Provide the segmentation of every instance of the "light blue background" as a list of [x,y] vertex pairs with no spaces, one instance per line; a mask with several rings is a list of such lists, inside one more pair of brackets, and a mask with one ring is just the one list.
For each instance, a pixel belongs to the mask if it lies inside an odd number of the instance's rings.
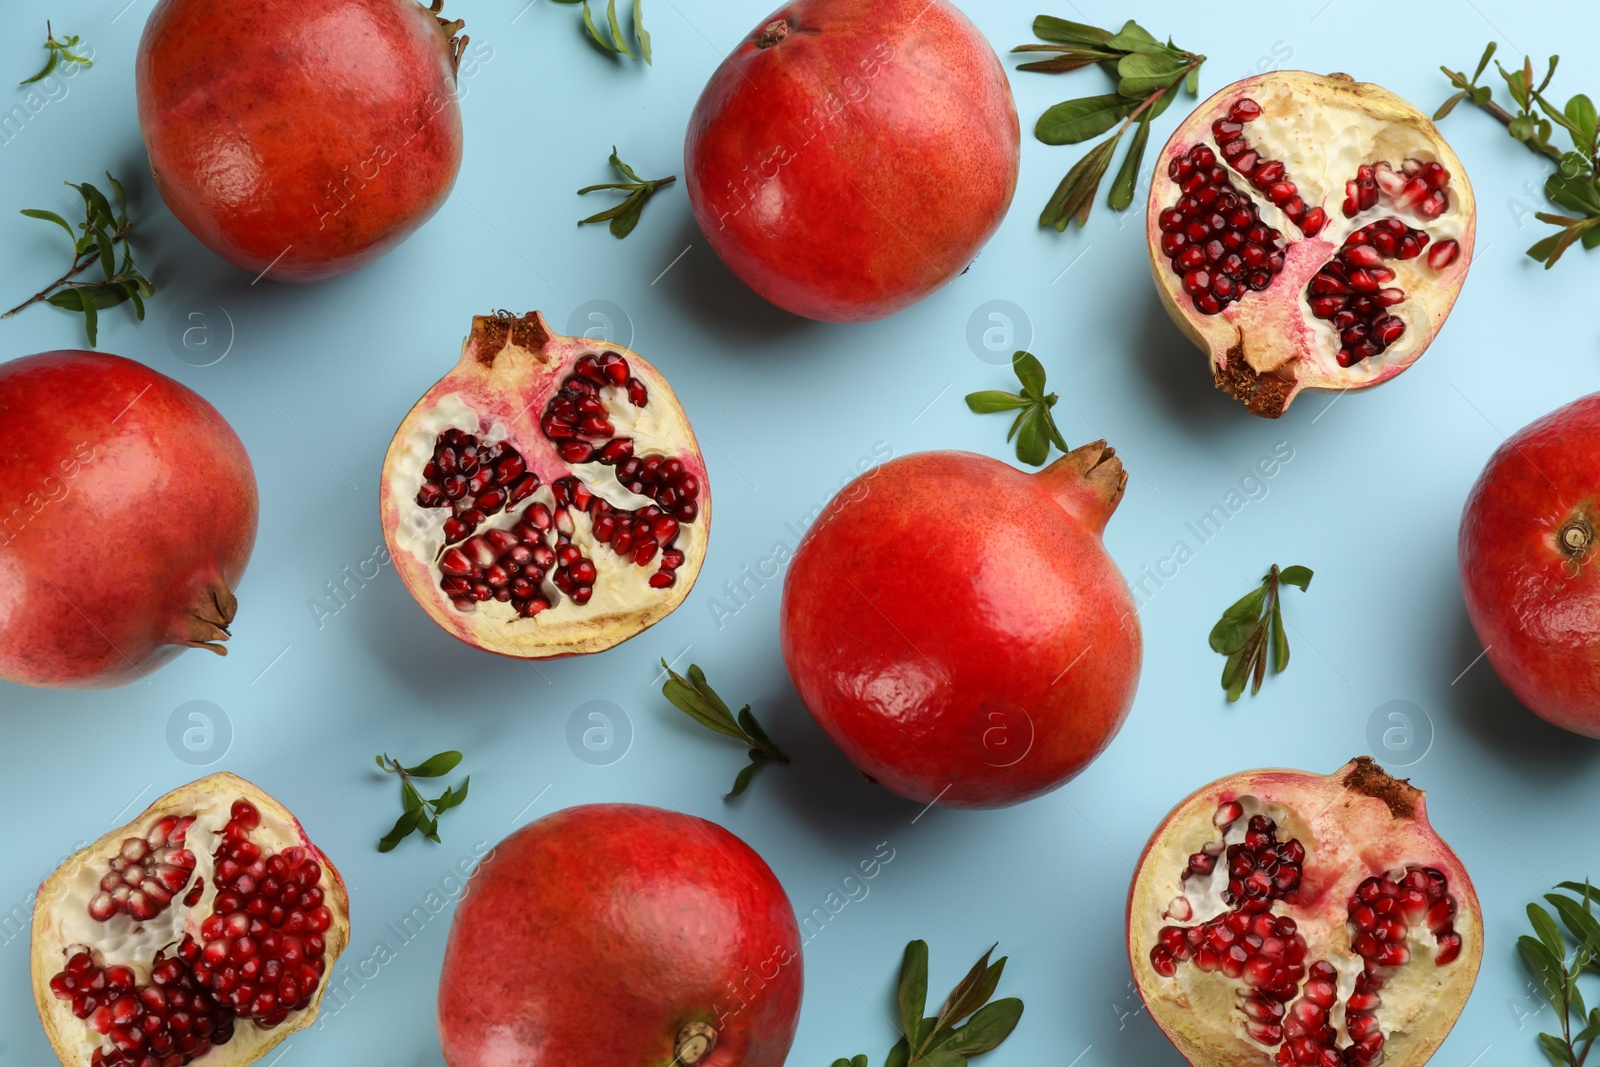
[[[322,1027],[289,1041],[281,1065],[440,1065],[432,1015],[447,913],[404,946],[385,926],[412,912],[460,861],[529,820],[571,804],[613,799],[672,806],[723,822],[765,855],[805,913],[886,840],[897,858],[808,945],[806,1003],[792,1064],[818,1065],[866,1050],[877,1064],[892,1041],[888,991],[906,940],[928,938],[940,994],[994,940],[1013,958],[1001,991],[1028,1001],[1021,1029],[987,1064],[1137,1067],[1180,1064],[1129,988],[1122,919],[1131,863],[1160,817],[1194,786],[1242,768],[1277,764],[1326,771],[1361,751],[1404,763],[1478,883],[1489,939],[1478,987],[1438,1063],[1536,1064],[1539,1013],[1514,947],[1526,904],[1558,879],[1599,877],[1600,745],[1555,731],[1515,704],[1479,656],[1457,587],[1455,533],[1466,490],[1504,434],[1597,386],[1594,292],[1600,258],[1577,250],[1548,274],[1521,254],[1540,235],[1542,166],[1483,114],[1461,109],[1444,126],[1473,178],[1481,208],[1477,259],[1462,300],[1427,359],[1386,388],[1338,401],[1308,393],[1280,423],[1260,421],[1211,387],[1202,357],[1167,323],[1147,274],[1141,217],[1097,209],[1086,233],[1040,231],[1035,214],[1081,150],[1024,142],[1020,190],[1010,217],[969,273],[914,310],[870,326],[804,323],[769,308],[736,284],[695,229],[681,184],[658,196],[626,243],[573,221],[602,205],[573,191],[611,178],[604,163],[613,142],[642,174],[681,173],[681,134],[697,93],[726,50],[768,13],[768,0],[649,0],[656,67],[612,63],[583,44],[576,9],[511,0],[452,10],[488,50],[465,87],[467,157],[457,192],[418,236],[363,274],[311,289],[249,282],[186,234],[152,192],[136,123],[132,65],[149,0],[76,0],[47,6],[58,33],[82,33],[96,60],[0,150],[0,304],[30,294],[59,269],[61,234],[15,210],[63,207],[56,183],[118,172],[138,200],[140,258],[161,288],[142,327],[123,308],[102,315],[101,348],[140,359],[200,391],[233,422],[256,462],[265,514],[228,659],[192,653],[135,687],[87,695],[0,686],[5,859],[0,864],[0,1063],[38,1065],[50,1058],[30,1000],[26,941],[13,926],[38,881],[75,845],[118,824],[162,791],[204,773],[176,758],[166,730],[180,705],[207,700],[232,724],[231,750],[214,765],[259,781],[297,812],[353,885],[355,965],[383,938],[398,956]],[[996,298],[1023,308],[1070,441],[1108,437],[1135,472],[1106,544],[1131,578],[1154,566],[1281,441],[1294,460],[1143,606],[1147,666],[1131,719],[1105,757],[1057,795],[1002,813],[926,813],[861,782],[798,705],[778,655],[776,581],[718,626],[714,605],[724,584],[767,556],[873,452],[959,447],[1005,457],[1003,420],[967,413],[963,393],[1008,385],[1008,372],[968,348],[969,319]],[[476,653],[435,628],[387,569],[320,627],[310,603],[378,546],[378,471],[392,429],[418,395],[451,366],[473,313],[542,308],[559,328],[591,299],[625,308],[639,348],[671,378],[702,437],[715,486],[717,522],[701,584],[678,614],[608,655],[533,666]],[[1053,13],[1112,26],[1134,13],[1151,31],[1208,54],[1202,94],[1256,71],[1287,65],[1378,80],[1430,111],[1448,92],[1437,65],[1470,66],[1491,37],[1511,59],[1600,40],[1592,4],[1433,4],[1286,3],[1252,23],[1243,7],[1062,1]],[[1256,699],[1225,705],[1206,629],[1273,562],[1315,567],[1312,591],[1287,596],[1296,661]],[[727,698],[750,702],[796,764],[766,771],[740,803],[721,800],[744,755],[694,728],[658,696],[659,656],[701,663]],[[387,857],[373,847],[398,810],[395,785],[371,767],[379,750],[415,759],[449,746],[466,751],[473,798],[443,821],[443,847],[412,840]],[[623,708],[635,736],[621,762],[595,768],[568,749],[569,718],[594,699]],[[79,319],[40,306],[0,325],[0,358],[83,344]],[[1049,103],[1102,90],[1098,73],[1013,78],[1025,131]],[[0,82],[36,70],[46,10],[6,14]],[[965,6],[1000,49],[1029,40],[1033,2],[986,0]],[[1566,54],[1555,95],[1600,91],[1600,55]],[[1432,745],[1382,738],[1389,701],[1405,701]],[[210,350],[177,342],[198,313]],[[1156,122],[1159,145],[1187,110],[1181,105]],[[23,101],[23,90],[0,89],[0,109]]]

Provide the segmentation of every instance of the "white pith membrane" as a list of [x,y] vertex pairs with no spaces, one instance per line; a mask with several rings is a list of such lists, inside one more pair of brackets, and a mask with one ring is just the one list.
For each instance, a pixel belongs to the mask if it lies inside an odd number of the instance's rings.
[[[384,524],[391,552],[411,593],[440,625],[471,644],[507,655],[536,658],[600,651],[635,635],[673,611],[689,593],[704,560],[711,518],[709,482],[692,428],[664,378],[636,352],[584,338],[554,335],[541,315],[534,313],[518,318],[478,317],[463,347],[461,364],[418,403],[393,439],[385,465]],[[486,515],[453,540],[447,532],[455,506],[423,506],[418,495],[440,476],[426,474],[446,433],[470,434],[479,449],[503,445],[513,450],[539,486]],[[448,594],[442,586],[461,561],[452,549],[484,568],[482,553],[494,536],[531,528],[536,514],[548,517],[543,544],[552,553],[574,545],[595,572],[585,587],[562,588],[557,576],[564,565],[547,566],[533,583],[542,602],[530,616],[523,601]],[[666,515],[654,486],[637,493],[619,479],[628,462],[601,462],[597,455],[605,443],[631,441],[631,457],[643,463],[676,461],[694,489],[692,518],[676,519],[671,533],[640,563],[638,538],[630,539],[627,557],[616,552],[617,536],[596,537],[599,510],[558,494],[574,484],[612,509],[613,524],[623,513],[648,514],[654,529]],[[609,432],[555,440],[545,434],[550,404],[559,398],[581,360],[624,362],[628,376],[643,384],[648,400],[640,407],[630,396],[631,385],[608,384],[595,387]],[[593,450],[597,458],[572,463],[558,452],[563,445]],[[507,586],[469,577],[499,592]]]
[[[1258,414],[1277,417],[1302,388],[1353,389],[1374,386],[1402,372],[1423,353],[1452,307],[1474,251],[1475,200],[1460,161],[1421,111],[1379,86],[1291,70],[1235,82],[1205,102],[1175,132],[1156,164],[1147,215],[1151,263],[1165,307],[1192,341],[1211,354],[1215,380]],[[1186,195],[1168,169],[1198,144],[1211,149],[1236,193],[1251,198],[1264,225],[1280,233],[1284,265],[1264,292],[1241,286],[1242,295],[1212,315],[1200,310],[1161,242],[1160,215]],[[1411,259],[1384,256],[1377,268],[1394,274],[1378,288],[1404,290],[1403,300],[1382,310],[1404,323],[1404,332],[1379,353],[1340,366],[1341,333],[1326,319],[1312,314],[1308,284],[1357,231],[1390,218],[1428,236],[1423,252]],[[1320,209],[1325,222],[1308,237],[1295,220],[1225,158],[1213,124],[1228,120],[1239,101],[1254,101],[1262,113],[1242,122],[1240,137],[1261,162],[1278,160],[1306,211]],[[1344,214],[1348,186],[1363,165],[1389,164],[1392,181],[1410,179],[1409,167],[1436,163],[1448,171],[1444,210],[1426,214],[1420,202],[1397,205],[1396,182],[1352,218]],[[1429,261],[1449,258],[1446,241],[1456,243],[1453,259],[1437,267]]]
[[[235,801],[245,800],[259,813],[260,825],[247,835],[267,857],[298,846],[322,867],[318,885],[334,922],[323,935],[328,972],[349,941],[348,902],[343,882],[325,856],[308,841],[294,816],[255,786],[231,774],[221,772],[164,795],[135,820],[111,832],[70,858],[41,885],[35,904],[32,928],[31,961],[35,998],[43,1026],[61,1062],[68,1067],[88,1067],[101,1063],[142,1067],[146,1062],[165,1065],[166,1059],[117,1055],[112,1041],[73,1014],[71,1003],[53,994],[49,983],[82,948],[92,949],[98,969],[129,968],[139,991],[152,985],[152,969],[160,952],[173,959],[186,934],[201,942],[201,925],[212,915],[217,896],[215,856]],[[103,923],[90,915],[90,905],[103,893],[102,881],[129,839],[145,839],[158,824],[172,816],[193,819],[182,842],[195,861],[183,887],[159,914],[139,922],[122,910]],[[255,1062],[278,1044],[315,1022],[327,983],[320,983],[309,1005],[269,1029],[235,1016],[231,1039],[194,1059],[178,1057],[175,1062],[235,1067]],[[201,881],[198,899],[189,905],[196,879]],[[113,1000],[100,996],[101,1005]]]
[[[1482,952],[1482,920],[1469,879],[1452,852],[1427,825],[1421,793],[1362,759],[1327,777],[1287,771],[1249,772],[1221,780],[1189,797],[1169,816],[1150,843],[1135,874],[1129,913],[1129,950],[1136,983],[1155,1020],[1183,1054],[1196,1065],[1408,1065],[1422,1065],[1448,1033],[1474,984]],[[1297,927],[1289,937],[1305,940],[1304,974],[1274,1021],[1248,974],[1233,978],[1220,966],[1206,971],[1193,956],[1169,964],[1167,976],[1157,968],[1165,929],[1200,927],[1241,908],[1223,898],[1229,872],[1226,845],[1242,845],[1254,815],[1270,819],[1279,845],[1294,840],[1304,849],[1301,878],[1293,890],[1262,912],[1274,922],[1289,917]],[[1352,944],[1359,931],[1352,923],[1350,899],[1369,878],[1393,881],[1410,871],[1430,869],[1443,873],[1455,911],[1441,931],[1460,936],[1460,950],[1453,960],[1438,965],[1442,944],[1430,923],[1439,913],[1403,924],[1403,943],[1410,958],[1400,965],[1371,968],[1377,978],[1375,1018],[1382,1042],[1375,1055],[1357,1054],[1346,1007],[1367,964]],[[1336,1051],[1306,1049],[1287,1023],[1304,1002],[1318,960],[1332,965],[1336,992],[1325,1023],[1333,1027]],[[1217,856],[1212,874],[1189,874],[1191,857],[1204,851]],[[1372,771],[1392,791],[1370,796]],[[1238,814],[1223,833],[1216,824],[1233,813],[1228,804],[1238,804]],[[1279,959],[1294,950],[1279,945]],[[1392,800],[1408,813],[1396,814]]]

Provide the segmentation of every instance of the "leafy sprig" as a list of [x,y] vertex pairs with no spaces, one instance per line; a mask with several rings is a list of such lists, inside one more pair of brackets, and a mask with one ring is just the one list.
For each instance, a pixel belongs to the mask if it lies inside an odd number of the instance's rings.
[[616,8],[617,0],[607,0],[606,31],[602,31],[595,21],[587,0],[555,0],[555,2],[572,5],[581,4],[584,27],[592,43],[601,50],[611,54],[625,55],[631,58],[643,58],[647,64],[653,65],[651,36],[644,27],[642,13],[642,0],[634,0],[632,10],[632,28],[637,41],[638,53],[633,50],[619,19]]
[[1281,570],[1274,563],[1260,585],[1228,608],[1210,633],[1209,642],[1212,649],[1228,658],[1220,681],[1230,703],[1239,700],[1247,683],[1252,683],[1251,694],[1256,695],[1263,684],[1269,656],[1274,674],[1281,673],[1289,665],[1290,653],[1281,613],[1281,586],[1286,583],[1307,591],[1314,572],[1304,566],[1291,566]]
[[[127,216],[126,196],[120,181],[106,173],[116,207],[114,211],[104,194],[91,183],[63,183],[79,192],[83,200],[84,221],[76,228],[83,231],[80,237],[72,226],[56,212],[39,209],[23,209],[21,214],[60,226],[73,242],[74,256],[67,272],[22,303],[0,316],[6,319],[41,301],[71,312],[83,313],[88,342],[92,348],[97,344],[98,312],[131,300],[139,321],[145,318],[144,298],[155,294],[155,287],[134,265],[128,237],[133,227]],[[71,280],[98,262],[104,279],[97,282],[79,282]],[[119,246],[121,253],[120,265],[116,257]]]
[[1014,353],[1012,365],[1022,387],[1021,394],[995,390],[985,390],[968,394],[965,399],[970,411],[980,414],[1017,410],[1018,414],[1007,435],[1007,441],[1016,440],[1016,454],[1021,461],[1035,466],[1042,465],[1048,456],[1050,444],[1054,443],[1063,452],[1070,451],[1054,421],[1051,410],[1059,399],[1056,393],[1045,394],[1045,371],[1037,358],[1025,350]]
[[[884,1067],[910,1067],[919,1063],[929,1067],[963,1067],[969,1059],[993,1050],[1009,1037],[1024,1012],[1022,1000],[1009,998],[991,1002],[1008,958],[991,963],[992,946],[947,997],[936,1015],[925,1017],[928,980],[928,945],[919,939],[907,945],[897,988],[897,1006],[904,1035],[888,1054]],[[831,1067],[868,1067],[868,1057],[860,1054],[851,1059],[838,1058]]]
[[609,162],[625,178],[624,182],[593,185],[580,189],[578,196],[601,190],[620,190],[629,193],[623,201],[611,208],[581,220],[579,225],[609,221],[611,233],[618,239],[624,238],[632,232],[638,223],[645,205],[656,192],[677,180],[675,176],[652,180],[641,179],[628,164],[621,161],[614,145]]
[[750,762],[738,775],[732,789],[726,796],[730,798],[744,794],[759,767],[769,763],[789,764],[790,760],[771,740],[746,704],[736,716],[718,694],[709,686],[704,673],[697,665],[690,664],[687,679],[673,671],[663,658],[662,665],[669,675],[662,691],[669,702],[708,729],[747,745]]
[[442,842],[438,832],[438,818],[440,814],[459,805],[467,799],[470,782],[470,775],[457,787],[449,787],[437,799],[424,799],[412,779],[436,779],[447,775],[462,762],[462,754],[454,750],[436,754],[417,766],[407,767],[386,754],[376,757],[376,763],[385,773],[398,775],[402,785],[403,813],[389,833],[379,841],[378,850],[383,853],[391,852],[405,838],[418,831],[436,844]]
[[[1517,947],[1540,989],[1554,1009],[1560,1023],[1561,1035],[1541,1033],[1537,1040],[1555,1067],[1583,1067],[1600,1033],[1600,1007],[1588,1009],[1577,981],[1585,972],[1600,973],[1600,922],[1594,914],[1594,905],[1600,904],[1600,891],[1589,884],[1568,881],[1557,886],[1571,895],[1552,893],[1545,896],[1561,920],[1559,927],[1549,911],[1537,903],[1528,904],[1527,914],[1537,937],[1521,936]],[[1561,926],[1577,945],[1569,951]]]
[[1193,97],[1198,93],[1198,72],[1207,57],[1162,43],[1131,19],[1117,32],[1043,15],[1036,17],[1033,31],[1044,43],[1020,45],[1013,52],[1052,54],[1050,58],[1024,63],[1018,69],[1046,73],[1065,73],[1095,64],[1116,81],[1116,92],[1063,101],[1044,111],[1035,127],[1037,139],[1051,145],[1075,144],[1100,135],[1122,121],[1116,133],[1092,149],[1070,169],[1041,215],[1040,224],[1063,232],[1074,219],[1081,228],[1086,223],[1095,198],[1120,141],[1132,125],[1133,140],[1107,196],[1108,205],[1119,212],[1131,206],[1150,133],[1150,122],[1165,111],[1182,87]]
[[[1478,84],[1498,46],[1492,41],[1486,48],[1472,77],[1445,67],[1440,68],[1457,90],[1435,113],[1435,120],[1445,118],[1460,102],[1469,101],[1504,124],[1511,136],[1536,154],[1554,162],[1557,170],[1546,179],[1545,194],[1549,200],[1577,216],[1537,211],[1538,220],[1560,227],[1557,232],[1535,243],[1526,253],[1549,268],[1577,241],[1589,250],[1600,246],[1600,117],[1591,98],[1581,93],[1570,98],[1563,108],[1555,106],[1545,95],[1561,57],[1551,55],[1545,75],[1536,85],[1531,57],[1525,57],[1522,67],[1508,71],[1496,60],[1495,65],[1517,110],[1513,113],[1494,101],[1492,86]],[[1550,142],[1557,126],[1565,132],[1573,148],[1565,151]]]
[[86,69],[93,66],[93,62],[88,56],[78,55],[71,50],[80,44],[79,35],[69,35],[58,41],[54,38],[51,23],[47,19],[47,39],[43,47],[47,50],[48,56],[43,68],[33,76],[22,81],[19,85],[29,85],[40,81],[52,73],[64,62],[80,65]]

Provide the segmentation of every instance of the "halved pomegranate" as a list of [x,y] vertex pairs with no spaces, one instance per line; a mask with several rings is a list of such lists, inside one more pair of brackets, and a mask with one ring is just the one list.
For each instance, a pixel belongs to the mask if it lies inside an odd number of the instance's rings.
[[1473,886],[1459,859],[1428,825],[1423,792],[1387,774],[1369,757],[1359,757],[1329,776],[1282,770],[1249,771],[1223,778],[1187,797],[1162,823],[1147,846],[1134,875],[1129,905],[1128,944],[1136,984],[1153,1017],[1182,1054],[1196,1067],[1376,1067],[1417,1067],[1427,1061],[1452,1028],[1475,982],[1483,950],[1482,916]]
[[1260,416],[1279,417],[1303,388],[1340,390],[1372,387],[1400,374],[1421,356],[1442,326],[1464,281],[1475,242],[1475,200],[1460,161],[1426,115],[1386,89],[1345,76],[1286,71],[1246,78],[1212,96],[1181,124],[1164,149],[1152,181],[1147,220],[1150,261],[1164,305],[1184,333],[1210,356],[1215,383]]
[[172,791],[123,828],[113,831],[69,859],[40,887],[33,917],[32,976],[39,1015],[54,1049],[65,1067],[176,1067],[193,1062],[215,1067],[243,1067],[314,1022],[325,988],[324,978],[349,941],[349,905],[343,880],[290,812],[259,788],[231,774],[219,773]]
[[659,371],[634,352],[584,337],[556,336],[541,314],[476,316],[458,365],[422,398],[402,423],[389,448],[382,479],[382,521],[388,547],[411,594],[441,627],[473,646],[521,659],[601,652],[641,632],[679,607],[692,587],[704,560],[711,518],[710,490],[703,459],[684,411]]

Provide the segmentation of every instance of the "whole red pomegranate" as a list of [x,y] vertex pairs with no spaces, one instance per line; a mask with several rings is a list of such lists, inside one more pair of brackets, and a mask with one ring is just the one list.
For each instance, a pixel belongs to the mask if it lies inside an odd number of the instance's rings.
[[964,270],[999,226],[1015,193],[1021,131],[1005,71],[984,37],[949,0],[797,0],[776,11],[723,61],[702,93],[691,118],[686,148],[687,187],[697,222],[720,257],[753,290],[779,307],[817,320],[852,322],[880,319],[916,303]]
[[1428,117],[1387,89],[1343,76],[1281,71],[1243,79],[1208,99],[1178,127],[1158,159],[1147,216],[1150,261],[1163,302],[1174,321],[1210,357],[1214,382],[1259,415],[1278,418],[1303,388],[1342,390],[1372,387],[1399,375],[1421,356],[1442,326],[1465,280],[1474,245],[1476,203],[1460,162]]
[[1178,805],[1155,831],[1136,868],[1128,906],[1128,946],[1137,988],[1158,1025],[1194,1067],[1422,1067],[1447,1036],[1472,990],[1483,954],[1483,921],[1476,893],[1459,859],[1429,826],[1422,791],[1388,775],[1369,757],[1359,757],[1329,776],[1284,770],[1243,771],[1203,787]]
[[202,243],[237,267],[288,282],[317,282],[357,270],[394,248],[432,216],[450,194],[462,157],[462,127],[455,76],[466,38],[454,36],[463,25],[437,16],[444,0],[425,7],[415,0],[327,0],[306,11],[246,0],[159,0],[145,28],[137,56],[138,117],[157,186],[170,209]]
[[440,986],[439,1026],[444,1056],[450,1067],[571,1067],[575,1064],[706,1067],[782,1067],[795,1035],[803,987],[800,934],[790,902],[772,871],[744,842],[713,822],[644,806],[605,804],[566,809],[526,826],[501,843],[474,874],[453,920]]
[[1128,478],[1112,449],[1100,442],[1080,447],[1033,476],[984,455],[932,451],[891,460],[846,486],[802,540],[786,578],[781,609],[781,643],[789,673],[807,709],[858,769],[894,792],[920,802],[967,808],[1001,807],[1039,796],[1069,781],[1111,742],[1132,705],[1141,663],[1141,633],[1131,593],[1100,541],[1104,527],[1121,498]]
[[687,417],[663,376],[637,353],[588,338],[556,335],[541,314],[476,316],[457,365],[415,405],[393,437],[382,475],[381,517],[388,548],[409,591],[435,622],[465,643],[508,656],[539,659],[602,651],[638,634],[676,609],[689,594],[704,561],[711,520],[710,489],[703,460]]
[[245,1067],[315,1021],[327,986],[324,979],[349,941],[349,896],[337,871],[286,808],[252,784],[225,772],[195,782],[158,799],[145,813],[69,858],[39,889],[32,925],[32,974],[36,1004],[50,1042],[65,1067]]
[[0,678],[35,686],[94,688],[121,685],[143,677],[189,646],[223,654],[238,603],[232,590],[243,574],[256,538],[258,503],[253,470],[240,439],[213,406],[181,384],[122,356],[61,350],[0,363]]
[[1470,493],[1459,530],[1459,565],[1468,614],[1496,672],[1524,705],[1553,724],[1588,737],[1600,738],[1600,580],[1594,568],[1600,524],[1600,472],[1594,459],[1600,452],[1600,393],[1564,406],[1513,435],[1496,451]]

